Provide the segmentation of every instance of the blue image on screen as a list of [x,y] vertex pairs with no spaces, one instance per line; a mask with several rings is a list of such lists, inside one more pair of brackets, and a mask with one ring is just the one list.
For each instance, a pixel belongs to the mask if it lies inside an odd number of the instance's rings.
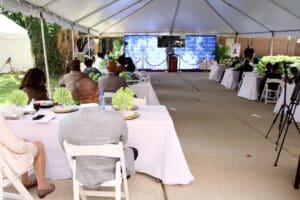
[[[158,41],[158,37],[153,35],[125,35],[123,40],[127,42],[127,46],[125,48],[125,52],[126,56],[131,57],[136,65],[137,69],[167,70],[166,55],[166,48],[157,48]],[[216,36],[212,35],[186,35],[185,40],[185,48],[174,48],[175,53],[178,57],[178,68],[183,69],[199,69],[201,64],[205,59],[210,60],[214,60],[213,50],[215,50],[216,40]]]

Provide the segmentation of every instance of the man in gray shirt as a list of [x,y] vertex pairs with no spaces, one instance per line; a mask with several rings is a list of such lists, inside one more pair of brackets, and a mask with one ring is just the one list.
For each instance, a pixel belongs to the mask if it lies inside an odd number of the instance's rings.
[[[85,77],[75,83],[75,91],[77,96],[81,103],[79,111],[71,114],[62,120],[60,126],[60,140],[61,144],[65,140],[71,144],[80,145],[98,145],[112,143],[116,144],[120,141],[122,141],[125,147],[124,146],[125,161],[128,175],[134,174],[134,157],[133,149],[126,146],[128,135],[127,125],[120,113],[113,111],[101,110],[97,103],[98,102],[99,92],[97,83],[89,78]],[[77,158],[77,179],[85,185],[89,187],[94,187],[108,180],[114,179],[115,171],[115,159],[111,158],[97,157],[83,157],[81,158]]]
[[98,80],[98,82],[99,90],[103,88],[105,92],[115,92],[122,87],[127,87],[126,80],[122,77],[120,77],[116,75],[115,74],[117,70],[117,67],[113,65],[111,65],[107,67],[108,72],[105,76],[101,76]]

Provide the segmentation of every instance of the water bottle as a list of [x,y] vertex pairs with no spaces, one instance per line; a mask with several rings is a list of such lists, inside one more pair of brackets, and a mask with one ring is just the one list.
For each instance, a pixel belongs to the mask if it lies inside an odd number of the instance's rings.
[[105,99],[104,88],[101,88],[100,91],[100,99],[99,97],[100,104],[100,108],[103,110],[105,110]]

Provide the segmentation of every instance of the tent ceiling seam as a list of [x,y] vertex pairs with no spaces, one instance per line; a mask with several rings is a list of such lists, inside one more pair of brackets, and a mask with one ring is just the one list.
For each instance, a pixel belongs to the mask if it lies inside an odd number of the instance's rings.
[[177,15],[180,5],[181,0],[177,0],[177,2],[175,10],[174,17],[173,17],[171,26],[170,30],[170,34],[172,35],[174,28],[175,23]]
[[137,1],[136,1],[128,6],[118,11],[102,20],[91,26],[88,28],[92,28],[110,19],[111,18],[112,18],[117,15],[123,12],[133,6],[145,0],[139,0]]
[[291,11],[287,8],[277,2],[273,0],[268,0],[277,6],[291,15],[295,17],[299,20],[300,20],[300,16],[299,16]]
[[107,4],[106,4],[103,6],[95,10],[90,13],[86,14],[85,16],[81,17],[73,22],[77,23],[83,20],[83,19],[87,19],[86,18],[91,16],[92,15],[93,15],[98,12],[110,6],[119,1],[120,0],[115,0],[111,2]]
[[52,0],[47,3],[43,5],[45,6],[42,6],[42,8],[46,8],[53,5],[54,4],[60,1],[61,0]]
[[225,0],[221,0],[230,7],[237,11],[243,15],[250,19],[256,23],[262,26],[266,29],[270,31],[268,32],[272,32],[272,29],[268,27],[262,23],[250,16],[246,13],[241,10],[232,4],[229,3]]
[[101,35],[107,30],[111,28],[127,18],[133,15],[139,11],[143,9],[155,0],[150,0],[150,1],[146,3],[146,4],[132,12],[128,15],[122,18],[115,23],[108,27],[103,30],[100,34]]
[[210,2],[207,1],[209,0],[204,0],[205,3],[219,16],[232,30],[234,30],[235,33],[239,33],[238,32],[233,26],[230,22],[229,24],[229,21],[226,20],[216,9],[212,6]]

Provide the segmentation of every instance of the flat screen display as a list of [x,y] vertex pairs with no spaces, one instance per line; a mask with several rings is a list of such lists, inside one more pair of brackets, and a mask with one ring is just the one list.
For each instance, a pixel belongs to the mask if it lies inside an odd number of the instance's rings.
[[[159,37],[154,35],[125,35],[123,40],[128,43],[125,47],[125,54],[133,59],[137,69],[163,70],[167,70],[167,64],[166,60],[167,56],[165,47],[159,48],[158,43]],[[178,68],[183,70],[198,69],[200,68],[200,64],[206,59],[210,60],[214,60],[213,52],[215,48],[216,42],[216,35],[186,35],[185,40],[185,48],[180,48],[174,47],[174,51],[178,58]]]

